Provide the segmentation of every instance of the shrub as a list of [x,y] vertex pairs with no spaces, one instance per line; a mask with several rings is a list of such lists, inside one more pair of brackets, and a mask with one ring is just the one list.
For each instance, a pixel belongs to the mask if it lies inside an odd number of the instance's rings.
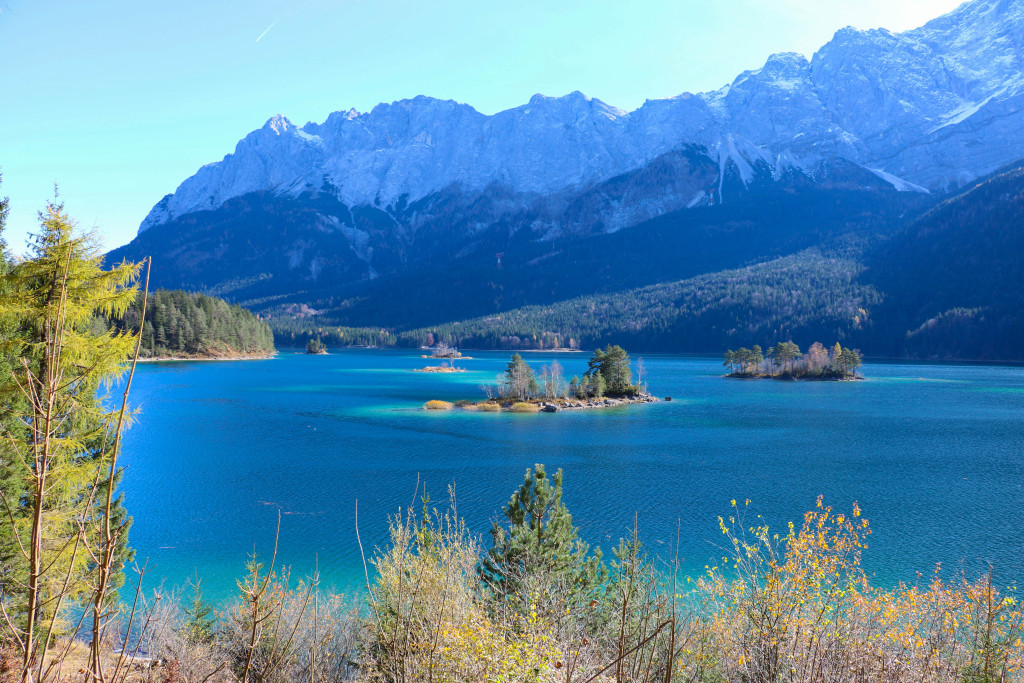
[[511,411],[517,413],[536,413],[540,411],[540,407],[536,404],[521,402],[516,402],[512,404]]
[[423,408],[424,410],[443,411],[451,411],[455,406],[449,402],[441,400],[430,400],[424,404]]
[[855,504],[851,515],[834,512],[819,499],[816,508],[805,515],[802,527],[792,526],[783,540],[762,525],[745,529],[742,517],[719,521],[729,550],[722,569],[713,568],[698,583],[697,595],[702,599],[709,630],[701,651],[714,660],[717,672],[724,680],[773,681],[883,680],[888,681],[1012,681],[1022,666],[1024,618],[1013,597],[1001,597],[988,576],[977,582],[944,583],[936,575],[928,586],[900,586],[892,590],[871,587],[859,563],[870,528]]
[[488,609],[477,584],[476,569],[481,550],[454,510],[444,513],[425,507],[421,517],[410,513],[393,517],[390,526],[390,547],[378,552],[373,562],[378,574],[371,593],[371,611],[367,649],[373,671],[386,681],[545,681],[544,674],[561,658],[552,641],[551,627],[536,616],[521,618]]

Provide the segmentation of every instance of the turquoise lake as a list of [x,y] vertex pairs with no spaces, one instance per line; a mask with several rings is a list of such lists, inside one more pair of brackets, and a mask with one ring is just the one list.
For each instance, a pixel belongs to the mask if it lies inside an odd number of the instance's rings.
[[[361,535],[368,554],[387,541],[387,517],[410,504],[419,479],[436,503],[445,504],[449,484],[455,485],[459,511],[473,530],[485,535],[529,467],[539,462],[565,471],[565,500],[585,541],[609,551],[637,518],[649,552],[669,558],[678,524],[683,571],[694,575],[721,556],[717,516],[730,514],[730,499],[750,499],[748,523],[759,514],[782,533],[823,495],[826,503],[847,512],[856,500],[874,529],[863,562],[876,581],[886,585],[930,575],[940,561],[947,578],[961,569],[974,577],[992,563],[999,581],[1024,583],[1024,367],[1006,366],[868,363],[863,382],[795,382],[724,380],[719,359],[645,354],[650,391],[673,402],[566,413],[525,415],[422,411],[426,399],[482,399],[481,384],[495,381],[510,354],[476,351],[459,364],[470,372],[445,375],[412,372],[429,363],[416,351],[353,349],[316,357],[286,351],[267,361],[151,363],[139,366],[131,400],[141,410],[125,441],[123,492],[134,521],[130,539],[140,563],[149,560],[148,587],[181,585],[199,575],[210,598],[228,598],[252,550],[269,554],[281,510],[280,561],[300,577],[318,565],[325,582],[353,591],[365,582],[354,523],[357,499]],[[586,370],[586,353],[525,353],[535,370],[557,358],[569,376]]]

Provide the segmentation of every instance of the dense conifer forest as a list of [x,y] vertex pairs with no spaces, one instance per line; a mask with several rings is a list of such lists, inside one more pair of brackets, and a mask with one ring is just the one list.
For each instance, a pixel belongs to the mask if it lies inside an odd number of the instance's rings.
[[314,327],[316,321],[271,320],[278,338],[301,340],[322,330],[325,339],[351,344],[353,340],[374,337],[374,345],[422,346],[443,343],[458,347],[500,349],[592,348],[619,341],[642,350],[683,350],[712,351],[752,336],[785,339],[798,336],[848,339],[851,330],[866,322],[867,310],[882,300],[876,289],[857,282],[862,266],[855,260],[834,252],[828,255],[814,249],[751,266],[609,294],[587,295],[549,305],[526,307],[488,316],[395,333],[382,330]]
[[[274,352],[274,337],[266,321],[244,308],[204,294],[181,291],[158,290],[150,293],[143,330],[141,355],[148,358],[169,357],[209,357],[268,356]],[[121,331],[137,329],[142,309],[141,293],[120,319],[113,320],[114,327]]]

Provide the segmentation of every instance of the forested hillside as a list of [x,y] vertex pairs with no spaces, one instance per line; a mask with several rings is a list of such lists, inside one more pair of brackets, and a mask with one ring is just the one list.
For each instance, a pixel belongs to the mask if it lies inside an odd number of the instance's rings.
[[[501,253],[500,265],[491,257],[454,258],[458,245],[447,246],[450,256],[417,269],[368,281],[344,291],[308,290],[240,302],[268,319],[281,345],[301,347],[314,336],[331,346],[448,344],[483,348],[592,347],[614,341],[642,350],[716,352],[751,338],[808,343],[817,338],[836,339],[871,356],[1008,359],[1023,359],[1024,165],[1017,163],[942,201],[916,194],[793,187],[783,192],[776,186],[753,191],[731,204],[676,212],[609,234],[536,241],[530,229],[518,228],[483,251]],[[218,300],[161,292],[147,321],[145,347],[151,355],[267,354],[271,346],[265,323]]]
[[906,218],[927,210],[935,201],[926,195],[888,191],[861,191],[796,187],[783,190],[775,185],[757,188],[726,187],[732,202],[717,206],[676,211],[629,228],[583,238],[565,234],[538,242],[530,225],[538,216],[524,216],[522,226],[508,226],[501,237],[477,235],[474,240],[492,240],[481,256],[456,257],[462,243],[455,241],[448,247],[452,254],[399,274],[384,275],[348,289],[314,289],[308,286],[290,296],[238,301],[275,319],[304,302],[318,311],[321,318],[343,326],[410,329],[487,316],[526,306],[552,304],[582,296],[614,293],[745,267],[837,241],[871,243],[897,232]]
[[1015,163],[937,206],[865,257],[869,266],[864,279],[886,295],[875,315],[877,327],[890,333],[873,339],[875,352],[889,355],[946,358],[1024,359],[1024,162]]
[[[171,357],[207,357],[216,358],[269,356],[275,352],[273,334],[265,321],[246,309],[203,294],[180,291],[158,290],[149,294],[143,331],[141,355],[148,358]],[[116,329],[137,330],[142,307],[141,295],[125,313],[123,317],[113,322]]]
[[[818,338],[830,338],[874,356],[1013,360],[1024,358],[1024,170],[1023,161],[1006,168],[921,213],[922,197],[877,197],[870,205],[854,194],[834,194],[832,207],[815,192],[794,193],[807,203],[787,202],[775,195],[756,197],[747,205],[711,208],[662,217],[631,229],[574,243],[573,250],[505,270],[503,286],[473,287],[466,272],[439,271],[418,287],[411,282],[386,296],[355,297],[318,310],[279,308],[270,324],[294,341],[324,332],[333,344],[417,345],[441,342],[463,347],[512,348],[592,347],[613,342],[644,350],[715,352],[755,337],[773,343],[792,340],[805,345]],[[584,285],[592,290],[540,305],[522,306],[461,319],[454,312],[511,299],[539,299]],[[381,326],[355,329],[343,326],[364,311]],[[612,283],[649,282],[653,284],[615,289]],[[413,322],[431,318],[447,322],[425,325]]]
[[783,338],[822,335],[844,340],[866,320],[867,310],[881,300],[874,288],[856,282],[862,268],[855,260],[825,255],[815,249],[748,267],[606,295],[585,296],[548,306],[532,306],[491,316],[410,331],[401,335],[401,343],[418,345],[430,339],[458,346],[494,348],[550,348],[554,346],[594,347],[614,341],[649,350],[716,350],[749,338]]

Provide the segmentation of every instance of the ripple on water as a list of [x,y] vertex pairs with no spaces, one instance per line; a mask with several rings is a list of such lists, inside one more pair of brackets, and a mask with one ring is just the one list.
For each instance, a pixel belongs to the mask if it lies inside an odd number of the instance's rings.
[[[418,479],[436,500],[445,501],[448,484],[455,482],[460,513],[475,533],[485,534],[529,466],[539,462],[566,471],[565,499],[585,539],[608,550],[639,514],[640,529],[652,553],[663,553],[679,526],[684,570],[698,572],[714,556],[718,514],[729,514],[729,499],[746,500],[777,529],[799,520],[820,494],[841,510],[858,500],[875,531],[864,563],[880,582],[910,581],[942,561],[946,567],[991,560],[1002,576],[1024,582],[1024,524],[1006,510],[1024,510],[1024,411],[1019,410],[1024,378],[1021,368],[899,364],[865,366],[868,381],[855,383],[737,382],[720,378],[720,359],[646,355],[650,390],[674,401],[615,409],[517,415],[462,411],[423,411],[426,399],[483,398],[473,385],[495,380],[509,354],[475,352],[467,373],[440,375],[410,372],[425,360],[406,352],[354,351],[313,359],[302,354],[284,354],[266,363],[183,363],[168,371],[152,364],[138,369],[131,401],[145,409],[125,438],[123,491],[134,522],[130,537],[140,559],[151,558],[154,581],[180,585],[199,573],[213,598],[232,594],[249,552],[271,548],[279,507],[283,512],[281,560],[303,576],[319,560],[325,583],[346,586],[363,572],[354,532],[355,501],[366,551],[387,541],[387,516],[410,504]],[[586,355],[529,354],[526,359],[535,369],[557,357],[567,377],[586,371]]]

